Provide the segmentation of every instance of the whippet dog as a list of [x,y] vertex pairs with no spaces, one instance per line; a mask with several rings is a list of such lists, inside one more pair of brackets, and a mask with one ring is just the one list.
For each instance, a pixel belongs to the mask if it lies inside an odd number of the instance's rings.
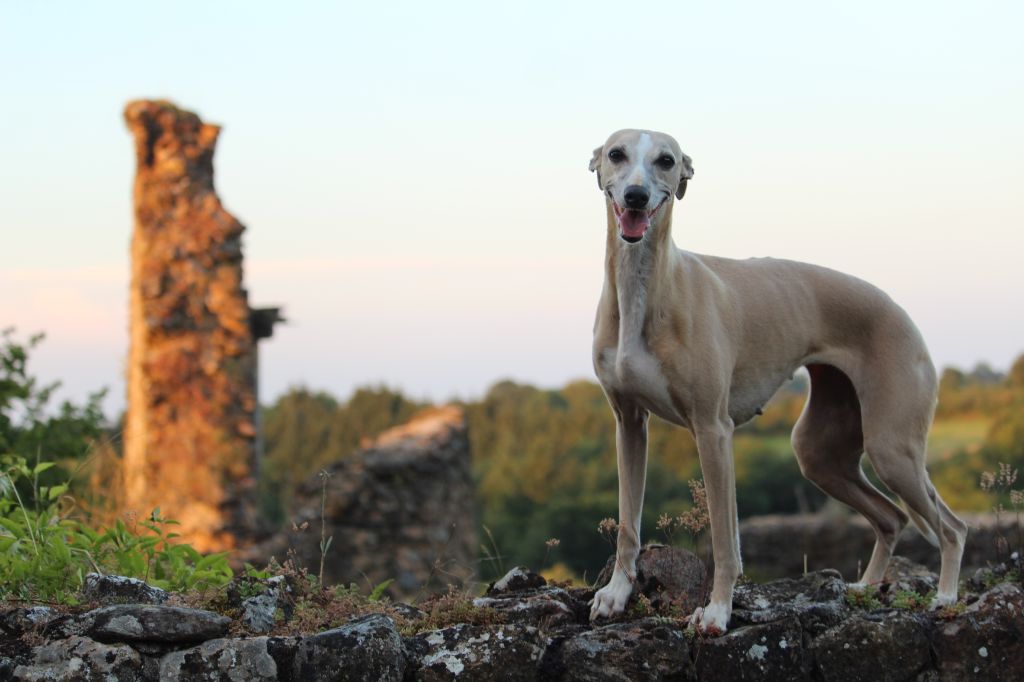
[[[609,583],[595,594],[590,618],[607,617],[624,609],[635,580],[647,459],[647,422],[650,412],[691,431],[696,441],[707,494],[715,573],[708,606],[694,611],[690,623],[703,632],[723,633],[731,616],[734,585],[741,571],[732,440],[734,429],[755,416],[776,391],[800,366],[808,369],[811,387],[808,400],[791,436],[802,474],[831,496],[865,515],[877,535],[873,553],[856,587],[881,581],[908,515],[941,553],[941,573],[933,607],[956,602],[960,564],[967,528],[938,495],[925,469],[926,439],[937,400],[937,375],[920,333],[904,311],[883,292],[862,280],[815,265],[768,258],[733,260],[678,250],[670,236],[674,198],[682,198],[693,173],[692,162],[670,135],[650,131],[621,130],[595,150],[589,166],[605,196],[607,219],[605,278],[594,329],[593,358],[595,370],[615,416],[619,490],[619,526],[615,569]],[[881,480],[906,503],[906,513],[864,477],[859,461],[865,451]]]

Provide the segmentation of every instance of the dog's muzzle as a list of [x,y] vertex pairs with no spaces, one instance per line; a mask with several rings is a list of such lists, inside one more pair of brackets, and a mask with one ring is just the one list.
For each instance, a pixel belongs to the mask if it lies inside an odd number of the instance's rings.
[[[644,191],[644,200],[641,208],[630,208],[630,189],[625,192],[624,198],[627,204],[625,209],[613,201],[612,203],[619,229],[621,238],[628,243],[637,243],[642,239],[649,228],[654,215],[661,206],[660,202],[655,208],[649,210],[645,208],[649,200],[649,195]],[[639,198],[635,198],[634,203],[639,203]]]

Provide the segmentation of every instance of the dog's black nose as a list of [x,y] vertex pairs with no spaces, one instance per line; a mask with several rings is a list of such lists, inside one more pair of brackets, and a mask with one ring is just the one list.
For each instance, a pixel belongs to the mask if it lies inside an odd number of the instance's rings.
[[628,186],[624,193],[624,198],[627,208],[634,209],[642,209],[647,207],[650,196],[647,190],[641,186]]

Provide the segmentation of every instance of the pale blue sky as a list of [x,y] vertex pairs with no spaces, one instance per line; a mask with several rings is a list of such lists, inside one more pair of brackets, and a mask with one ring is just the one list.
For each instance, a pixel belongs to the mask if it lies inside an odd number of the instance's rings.
[[34,367],[46,379],[63,378],[71,396],[108,384],[111,412],[122,405],[133,149],[120,117],[126,99],[164,96],[224,127],[216,158],[218,190],[226,206],[246,224],[247,284],[255,304],[283,303],[292,322],[263,347],[263,400],[298,382],[345,395],[356,385],[383,381],[427,398],[473,397],[502,376],[553,386],[575,377],[590,377],[590,330],[602,276],[603,204],[586,166],[591,150],[617,127],[648,127],[672,133],[694,160],[697,175],[676,214],[675,239],[683,249],[736,257],[771,255],[811,261],[860,275],[884,288],[917,319],[938,364],[972,365],[982,359],[1004,368],[1024,347],[1022,246],[1024,159],[1024,5],[1015,2],[677,3],[292,3],[286,7],[253,2],[98,3],[0,2],[0,230],[0,325],[49,332]]

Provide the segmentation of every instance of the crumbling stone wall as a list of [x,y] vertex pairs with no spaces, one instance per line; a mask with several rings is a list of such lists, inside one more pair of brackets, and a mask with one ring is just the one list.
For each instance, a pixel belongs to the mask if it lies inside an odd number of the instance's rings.
[[426,410],[404,424],[384,432],[363,449],[327,468],[326,489],[322,478],[314,474],[296,491],[295,512],[286,527],[265,543],[242,555],[242,559],[258,565],[273,556],[282,561],[291,548],[300,563],[315,574],[320,570],[321,504],[323,500],[324,535],[333,539],[325,557],[324,578],[326,584],[373,583],[394,579],[388,594],[401,599],[445,589],[448,584],[460,584],[474,575],[478,548],[476,510],[469,446],[464,414],[460,407],[450,405]]
[[[805,554],[808,569],[835,568],[851,581],[856,580],[871,555],[876,536],[862,515],[821,513],[797,515],[768,515],[748,518],[739,523],[745,571],[762,579],[796,575],[803,572]],[[968,576],[975,570],[1006,558],[999,556],[996,550],[998,537],[1015,537],[1014,518],[1004,518],[1002,526],[998,527],[992,514],[960,514],[969,528],[962,564],[962,574]],[[939,551],[911,526],[903,530],[897,545],[897,553],[915,562],[935,568],[939,566]]]
[[125,431],[125,500],[128,507],[144,515],[159,506],[163,515],[180,520],[182,536],[202,551],[231,549],[252,525],[255,454],[255,339],[250,325],[253,316],[243,284],[241,236],[245,227],[224,209],[214,190],[213,155],[220,128],[166,101],[137,101],[128,103],[123,115],[135,142],[137,169],[134,184],[134,228],[131,246],[130,345],[128,368],[128,408]]
[[[519,566],[489,588],[483,597],[423,605],[368,603],[347,622],[326,609],[318,619],[289,608],[291,587],[280,575],[261,584],[245,581],[247,599],[236,584],[209,605],[223,613],[173,605],[180,598],[123,578],[88,576],[80,607],[73,612],[48,606],[0,605],[0,680],[257,680],[293,682],[340,679],[366,681],[500,680],[587,681],[612,680],[713,682],[819,680],[827,681],[958,682],[969,680],[1019,682],[1024,676],[1024,589],[1008,581],[980,593],[968,592],[959,607],[937,612],[901,606],[896,597],[912,591],[919,595],[933,589],[938,577],[906,561],[896,562],[907,572],[888,575],[875,602],[856,607],[847,598],[847,584],[830,568],[765,584],[743,583],[737,586],[728,633],[722,636],[696,636],[687,626],[676,597],[700,590],[706,578],[695,570],[681,580],[676,569],[701,563],[677,548],[648,548],[642,551],[635,593],[662,597],[666,608],[654,613],[651,601],[636,601],[616,620],[588,620],[594,588],[547,585],[545,579]],[[264,620],[248,618],[256,610],[268,614]]]

